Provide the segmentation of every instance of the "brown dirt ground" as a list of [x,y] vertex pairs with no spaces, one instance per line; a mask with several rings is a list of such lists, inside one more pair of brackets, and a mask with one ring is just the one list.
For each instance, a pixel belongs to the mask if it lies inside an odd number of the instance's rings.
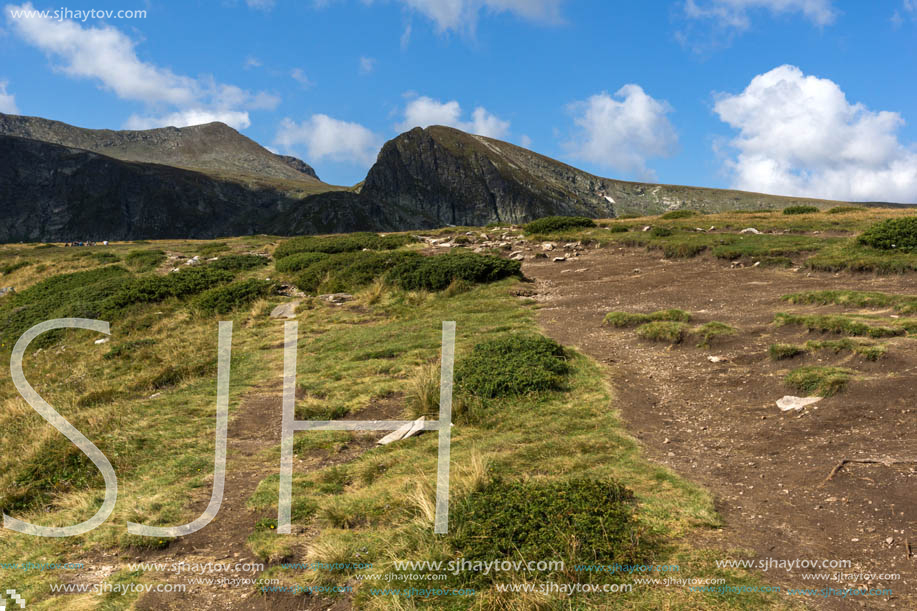
[[[899,573],[901,580],[872,580],[868,586],[893,589],[893,597],[859,597],[850,600],[805,598],[805,603],[822,608],[917,609],[917,465],[847,465],[826,483],[825,479],[842,458],[917,458],[917,339],[891,338],[887,356],[876,363],[827,351],[778,362],[771,361],[766,350],[775,341],[802,343],[814,337],[801,328],[775,328],[772,324],[775,311],[841,313],[838,307],[794,306],[781,301],[780,296],[791,292],[828,289],[874,290],[905,294],[917,293],[915,277],[817,273],[784,269],[736,268],[710,257],[671,261],[644,249],[610,248],[587,251],[575,259],[556,263],[540,258],[525,263],[523,273],[536,280],[533,297],[541,303],[538,318],[546,333],[564,345],[573,346],[607,366],[615,392],[615,404],[630,432],[640,440],[649,458],[663,464],[712,491],[726,526],[702,544],[750,550],[752,558],[850,560],[854,565],[844,573]],[[703,350],[690,341],[674,347],[641,340],[630,330],[601,326],[607,311],[649,312],[677,307],[692,312],[697,323],[715,320],[737,327],[740,333]],[[774,401],[792,392],[781,379],[789,368],[817,364],[846,366],[861,373],[844,392],[798,412],[780,412]],[[769,584],[797,588],[845,587],[850,581],[802,580],[803,570],[772,569],[758,574]],[[716,364],[707,359],[713,354],[727,359]],[[907,541],[915,552],[907,558]]]

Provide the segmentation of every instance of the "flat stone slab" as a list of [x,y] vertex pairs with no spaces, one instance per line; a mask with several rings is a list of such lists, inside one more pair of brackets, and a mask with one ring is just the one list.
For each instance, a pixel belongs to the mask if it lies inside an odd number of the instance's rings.
[[394,442],[411,437],[422,431],[425,418],[422,416],[414,421],[405,424],[388,434],[377,442],[380,445],[387,445]]
[[270,317],[274,319],[281,319],[283,318],[288,319],[295,318],[297,308],[302,300],[295,300],[290,302],[279,305],[272,310]]
[[784,396],[776,402],[778,407],[783,411],[800,410],[807,406],[818,402],[822,400],[822,397],[806,397],[804,398],[792,396]]

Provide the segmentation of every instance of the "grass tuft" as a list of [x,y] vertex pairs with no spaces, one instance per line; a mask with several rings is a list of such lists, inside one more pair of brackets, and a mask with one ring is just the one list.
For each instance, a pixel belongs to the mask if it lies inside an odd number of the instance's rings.
[[825,397],[831,396],[844,390],[855,372],[849,369],[837,367],[806,366],[795,369],[786,376],[785,381],[788,386],[797,391],[809,395],[815,395]]

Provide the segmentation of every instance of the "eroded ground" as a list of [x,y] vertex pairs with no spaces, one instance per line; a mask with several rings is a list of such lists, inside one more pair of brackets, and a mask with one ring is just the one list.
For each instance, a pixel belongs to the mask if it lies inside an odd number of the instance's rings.
[[[725,522],[725,544],[751,550],[750,558],[851,560],[850,573],[899,573],[901,580],[871,579],[868,587],[893,589],[893,597],[825,600],[828,608],[916,608],[917,573],[917,464],[849,464],[825,481],[841,459],[917,459],[917,340],[904,336],[889,339],[887,356],[872,363],[859,357],[825,351],[787,361],[771,361],[767,347],[777,341],[802,343],[817,336],[800,328],[773,326],[774,312],[852,313],[835,306],[795,306],[780,300],[781,295],[800,291],[850,289],[914,294],[913,277],[840,274],[787,269],[737,268],[709,257],[670,261],[644,249],[611,248],[588,250],[574,261],[528,260],[522,270],[536,281],[534,298],[543,302],[538,319],[548,334],[564,345],[574,346],[607,365],[616,391],[616,407],[650,456],[712,490]],[[700,349],[690,339],[676,346],[639,339],[632,330],[602,326],[603,318],[608,311],[649,312],[676,307],[691,312],[698,323],[716,320],[739,328],[736,336],[716,340],[710,349]],[[841,365],[859,372],[846,390],[801,411],[781,412],[774,402],[785,394],[796,394],[782,382],[787,369],[807,365]],[[853,580],[802,579],[803,570],[770,569],[765,580],[778,586],[800,588],[843,587]],[[708,356],[724,357],[714,364]]]

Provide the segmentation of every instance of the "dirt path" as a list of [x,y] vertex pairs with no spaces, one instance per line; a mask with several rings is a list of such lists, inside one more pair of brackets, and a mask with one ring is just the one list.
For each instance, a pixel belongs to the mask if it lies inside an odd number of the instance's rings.
[[[853,566],[843,569],[815,569],[812,573],[899,573],[902,579],[873,578],[867,581],[803,579],[804,570],[772,569],[762,574],[765,582],[787,588],[853,587],[892,588],[893,596],[805,599],[812,606],[835,609],[874,608],[917,609],[917,465],[848,465],[823,485],[825,479],[842,458],[917,457],[917,339],[893,338],[887,357],[875,363],[831,353],[799,357],[789,364],[771,362],[766,348],[775,341],[805,342],[807,332],[771,326],[776,311],[841,312],[836,308],[790,306],[778,297],[795,291],[845,288],[915,294],[913,275],[886,277],[753,268],[732,269],[727,263],[704,257],[688,260],[666,260],[640,249],[592,249],[571,262],[537,260],[524,264],[523,272],[537,281],[535,298],[544,302],[538,318],[547,333],[564,345],[574,346],[610,367],[618,407],[629,430],[642,442],[648,456],[711,490],[727,526],[704,544],[751,550],[754,560],[850,560]],[[667,308],[691,310],[698,322],[719,321],[738,327],[740,334],[705,351],[690,342],[675,347],[638,340],[632,330],[601,327],[607,311],[649,312]],[[792,392],[781,382],[787,368],[814,364],[844,365],[862,373],[847,391],[800,412],[781,413],[774,400]],[[706,357],[714,355],[726,358],[715,364]],[[915,553],[907,558],[907,541]]]

